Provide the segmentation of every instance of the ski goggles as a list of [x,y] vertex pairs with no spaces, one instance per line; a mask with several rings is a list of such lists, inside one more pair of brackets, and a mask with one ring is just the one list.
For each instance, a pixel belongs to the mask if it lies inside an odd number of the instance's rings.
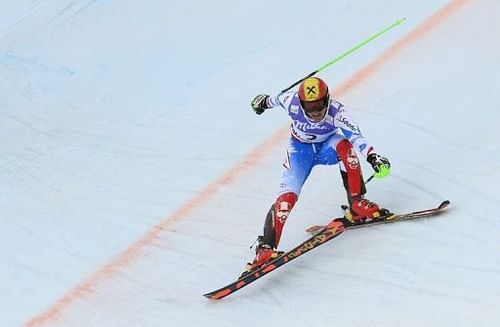
[[309,113],[320,112],[326,109],[327,108],[327,104],[324,99],[320,99],[320,100],[309,102],[301,102],[302,107],[306,113]]

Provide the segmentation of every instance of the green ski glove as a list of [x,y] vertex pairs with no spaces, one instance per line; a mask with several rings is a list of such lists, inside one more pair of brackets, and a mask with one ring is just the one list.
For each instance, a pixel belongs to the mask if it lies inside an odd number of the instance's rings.
[[388,176],[390,173],[390,167],[391,167],[390,163],[388,159],[375,153],[370,153],[372,154],[368,155],[367,160],[371,165],[374,171],[375,171],[374,175],[378,178],[382,178]]

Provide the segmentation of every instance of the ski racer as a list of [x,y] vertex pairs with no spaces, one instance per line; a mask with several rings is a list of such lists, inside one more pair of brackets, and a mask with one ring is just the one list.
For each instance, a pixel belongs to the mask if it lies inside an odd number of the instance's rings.
[[327,84],[321,79],[317,77],[311,77],[306,79],[301,83],[297,92],[287,92],[272,96],[261,94],[257,95],[251,103],[252,109],[259,115],[271,108],[279,106],[286,110],[291,120],[291,134],[282,171],[279,194],[269,210],[265,219],[263,235],[257,237],[256,256],[252,263],[248,263],[246,269],[247,273],[256,269],[278,256],[280,252],[276,251],[281,237],[283,228],[287,218],[298,199],[302,188],[312,169],[316,165],[330,165],[339,164],[341,176],[346,190],[349,207],[349,213],[345,216],[353,221],[368,219],[375,219],[379,214],[379,206],[365,198],[366,189],[362,174],[360,162],[354,148],[364,157],[373,168],[377,177],[386,177],[390,171],[390,163],[388,159],[376,153],[373,148],[363,136],[358,126],[351,117],[347,108],[339,102],[331,98]]

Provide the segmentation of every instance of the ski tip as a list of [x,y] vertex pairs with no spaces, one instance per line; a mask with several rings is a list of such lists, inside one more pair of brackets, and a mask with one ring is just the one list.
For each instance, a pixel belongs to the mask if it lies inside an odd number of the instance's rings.
[[442,202],[438,207],[439,210],[446,208],[450,203],[450,201],[448,200],[446,200]]
[[309,233],[314,233],[324,228],[326,226],[320,225],[315,225],[313,226],[312,226],[306,229],[305,231]]
[[213,292],[204,294],[202,295],[208,299],[213,300],[218,300],[230,294],[231,293],[230,290],[221,290],[223,291],[215,292],[215,293]]

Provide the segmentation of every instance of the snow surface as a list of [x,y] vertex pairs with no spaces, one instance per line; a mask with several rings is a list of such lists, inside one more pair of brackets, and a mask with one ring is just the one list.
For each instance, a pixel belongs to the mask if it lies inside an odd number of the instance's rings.
[[[453,204],[443,217],[351,231],[220,302],[209,301],[200,295],[233,280],[254,253],[248,248],[262,228],[264,217],[277,189],[286,133],[244,171],[216,189],[211,199],[180,215],[132,260],[63,306],[58,301],[183,206],[189,206],[201,190],[246,158],[247,154],[288,124],[286,115],[277,109],[256,117],[248,103],[259,92],[277,92],[381,28],[404,16],[408,22],[320,74],[335,88],[450,1],[379,0],[247,1],[181,1],[15,0],[0,3],[0,326],[20,326],[52,308],[62,309],[43,326],[253,326],[264,323],[271,326],[499,326],[500,291],[500,198],[497,191],[500,180],[499,106],[500,2],[489,0],[462,1],[462,6],[437,26],[405,46],[366,80],[337,97],[351,108],[366,137],[393,162],[392,176],[368,184],[370,198],[397,212],[433,206],[447,198]],[[285,250],[307,237],[303,229],[338,215],[345,198],[336,167],[317,167],[305,186],[300,201],[289,219],[280,246]]]

